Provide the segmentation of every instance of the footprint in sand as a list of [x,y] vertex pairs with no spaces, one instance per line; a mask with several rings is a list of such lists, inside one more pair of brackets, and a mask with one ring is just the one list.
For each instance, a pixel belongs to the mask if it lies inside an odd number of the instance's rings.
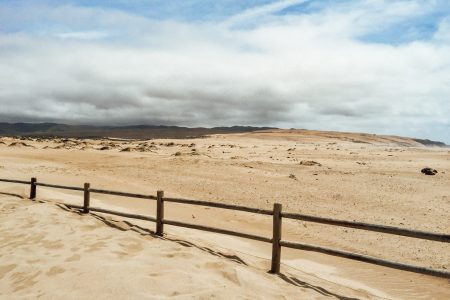
[[55,266],[57,267],[53,267],[48,271],[46,273],[47,276],[52,277],[65,272],[66,270],[63,268],[59,267]]
[[89,224],[91,225],[86,225],[80,226],[80,230],[84,232],[88,231],[92,231],[102,226],[99,224]]
[[193,254],[185,252],[183,252],[179,251],[181,252],[176,252],[168,253],[164,254],[164,257],[171,258],[175,257],[184,258],[192,258],[193,256]]
[[233,269],[231,270],[226,270],[226,265],[222,262],[209,262],[205,264],[205,268],[213,270],[218,271],[222,277],[238,285],[240,285],[240,281],[236,272],[237,271]]
[[118,251],[114,251],[113,253],[117,254],[119,258],[122,258],[126,256],[134,255],[142,251],[143,250],[143,246],[141,242],[137,240],[133,239],[125,239],[118,243],[118,245],[121,249]]
[[135,242],[125,243],[119,243],[120,246],[127,252],[131,254],[137,253],[143,250],[143,248],[142,243],[141,243],[137,241],[133,241]]
[[9,264],[11,265],[6,265],[0,266],[0,280],[5,276],[11,271],[17,267],[17,265],[15,264]]
[[33,264],[41,261],[39,260],[41,259],[34,259],[32,260],[28,260],[26,261],[28,265],[29,264]]
[[78,261],[81,259],[81,256],[77,254],[75,254],[70,257],[66,259],[65,258],[65,262],[69,262]]
[[41,271],[38,271],[33,274],[31,274],[28,272],[17,272],[12,274],[10,278],[12,280],[12,284],[14,288],[14,292],[27,288],[29,288],[35,285],[39,280],[33,280],[36,279],[41,273]]
[[52,249],[52,250],[56,249],[60,249],[64,247],[64,244],[58,241],[49,241],[43,240],[42,242],[43,246],[47,249]]
[[106,243],[102,241],[100,241],[95,243],[87,246],[90,247],[84,252],[92,252],[97,251],[103,249],[106,245]]

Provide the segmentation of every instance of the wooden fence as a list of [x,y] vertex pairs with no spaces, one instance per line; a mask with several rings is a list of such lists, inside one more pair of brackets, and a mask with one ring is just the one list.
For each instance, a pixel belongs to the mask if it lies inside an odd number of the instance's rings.
[[[30,185],[30,199],[36,199],[38,186],[79,191],[84,192],[84,200],[83,205],[66,204],[67,206],[78,209],[85,213],[92,211],[154,222],[156,223],[156,235],[163,236],[165,224],[240,237],[272,244],[272,251],[271,272],[276,274],[280,272],[281,247],[317,252],[402,270],[446,278],[450,278],[450,272],[443,270],[429,268],[401,263],[360,254],[292,241],[282,240],[282,222],[283,218],[351,228],[433,241],[450,243],[450,235],[406,229],[396,227],[333,219],[294,213],[283,212],[281,204],[275,203],[272,210],[267,210],[235,205],[198,200],[164,197],[164,191],[157,191],[156,196],[91,188],[90,183],[85,183],[83,187],[65,186],[38,182],[35,177],[29,181],[0,179],[0,182],[6,182]],[[164,202],[187,204],[232,210],[272,216],[273,222],[272,238],[264,237],[247,233],[200,225],[181,222],[164,218]],[[90,206],[90,193],[95,193],[152,200],[156,200],[156,217],[120,212],[112,210]]]

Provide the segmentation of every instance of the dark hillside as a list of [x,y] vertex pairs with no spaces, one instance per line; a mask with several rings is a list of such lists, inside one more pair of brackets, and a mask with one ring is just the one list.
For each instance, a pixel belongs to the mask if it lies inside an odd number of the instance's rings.
[[212,134],[241,133],[261,130],[274,129],[267,127],[258,127],[238,126],[226,127],[204,128],[201,127],[193,128],[174,126],[144,125],[122,126],[100,126],[78,125],[71,125],[51,123],[0,123],[0,135],[7,136],[46,136],[69,137],[87,137],[96,138],[107,137],[137,139],[166,138],[180,138],[199,137]]

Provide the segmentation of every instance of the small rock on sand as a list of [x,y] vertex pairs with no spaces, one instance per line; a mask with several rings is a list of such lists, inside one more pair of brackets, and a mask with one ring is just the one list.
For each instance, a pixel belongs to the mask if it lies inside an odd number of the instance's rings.
[[434,175],[438,173],[438,171],[434,169],[427,167],[426,167],[422,169],[421,172],[422,173],[426,175]]
[[133,152],[131,151],[135,150],[130,147],[127,147],[122,149],[121,148],[120,152]]
[[322,166],[321,164],[315,161],[302,161],[298,164],[302,165],[307,166]]

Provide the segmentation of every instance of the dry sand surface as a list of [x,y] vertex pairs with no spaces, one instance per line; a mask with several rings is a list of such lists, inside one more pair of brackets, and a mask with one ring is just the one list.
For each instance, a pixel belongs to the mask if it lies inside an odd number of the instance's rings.
[[[92,187],[151,194],[163,189],[166,196],[208,200],[271,209],[274,202],[282,202],[284,211],[396,226],[448,234],[450,226],[450,149],[426,147],[411,139],[397,137],[296,130],[275,130],[271,131],[226,135],[216,135],[202,139],[134,141],[58,139],[28,139],[0,138],[0,177],[27,180],[34,175],[41,182],[80,186],[89,181]],[[270,266],[270,245],[237,238],[170,226],[166,226],[167,238],[161,239],[151,235],[155,224],[97,214],[83,216],[55,202],[82,204],[82,193],[38,187],[38,201],[26,200],[27,186],[0,182],[0,297],[5,298],[135,298],[274,298],[303,299],[327,298],[416,299],[450,299],[450,285],[448,280],[415,274],[324,255],[282,248],[282,275],[277,276],[266,273]],[[320,245],[437,269],[450,270],[450,247],[446,244],[289,220],[283,221],[283,239]],[[166,204],[166,218],[236,230],[271,237],[271,217],[175,204]],[[151,215],[155,215],[155,202],[93,194],[92,205]],[[425,165],[437,169],[438,175],[428,177],[419,172]]]

